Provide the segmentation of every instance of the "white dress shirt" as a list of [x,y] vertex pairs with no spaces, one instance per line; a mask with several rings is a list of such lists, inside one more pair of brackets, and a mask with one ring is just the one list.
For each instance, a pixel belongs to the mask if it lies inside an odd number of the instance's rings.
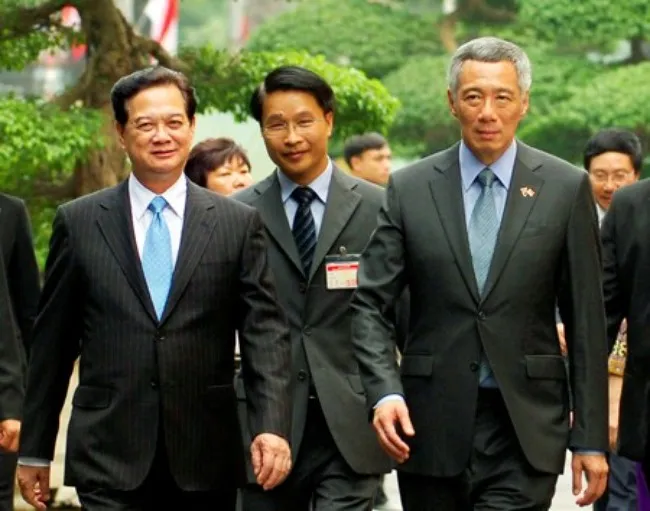
[[[148,209],[149,204],[157,195],[140,183],[132,173],[128,179],[128,188],[134,233],[138,255],[141,261],[147,232],[153,218],[153,212]],[[171,240],[172,262],[174,266],[179,252],[187,195],[187,179],[183,173],[176,182],[161,195],[169,205],[163,210],[162,214],[169,228]],[[49,460],[37,458],[21,457],[18,463],[22,465],[46,467],[50,464]]]
[[[172,262],[175,267],[179,250],[187,195],[187,179],[183,173],[176,182],[161,195],[167,201],[168,205],[162,212],[163,217],[169,228],[171,239]],[[147,231],[153,218],[153,212],[148,209],[149,204],[157,195],[140,183],[132,173],[129,178],[128,187],[134,232],[138,256],[142,258],[143,250]]]

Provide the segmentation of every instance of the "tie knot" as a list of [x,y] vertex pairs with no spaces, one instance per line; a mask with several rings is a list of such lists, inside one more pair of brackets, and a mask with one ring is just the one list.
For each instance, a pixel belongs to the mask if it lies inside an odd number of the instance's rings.
[[158,214],[162,212],[162,210],[167,206],[167,202],[166,199],[161,196],[156,196],[150,203],[148,207],[148,209],[152,211],[154,214]]
[[491,188],[496,176],[491,169],[485,167],[480,173],[477,178],[480,184],[485,187]]
[[292,197],[301,205],[305,206],[310,204],[315,199],[316,195],[312,189],[308,187],[297,187],[292,193]]

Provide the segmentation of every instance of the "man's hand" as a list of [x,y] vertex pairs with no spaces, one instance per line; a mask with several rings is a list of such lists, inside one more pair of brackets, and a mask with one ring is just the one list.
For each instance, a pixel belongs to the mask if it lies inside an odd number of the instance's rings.
[[50,498],[50,467],[40,467],[21,465],[19,464],[17,468],[17,479],[23,499],[38,510],[45,511]]
[[593,504],[604,492],[607,486],[608,474],[608,465],[604,454],[589,455],[585,454],[574,453],[572,462],[573,480],[573,495],[578,496],[582,492],[583,482],[582,478],[584,473],[587,483],[587,487],[584,492],[576,501],[577,505],[583,507]]
[[567,355],[568,351],[566,343],[565,331],[564,324],[562,323],[557,323],[556,328],[557,326],[557,332],[559,339],[560,348],[562,355]]
[[251,453],[254,472],[258,484],[262,486],[265,490],[269,490],[281,484],[287,477],[291,469],[291,451],[288,442],[281,437],[274,434],[267,433],[263,433],[256,436],[251,445]]
[[408,458],[410,453],[410,449],[400,436],[395,425],[397,425],[403,434],[409,437],[414,436],[415,432],[411,422],[408,409],[403,400],[399,399],[395,399],[386,401],[376,408],[374,412],[373,425],[382,448],[387,453],[399,463],[405,462]]
[[17,452],[19,443],[21,424],[19,420],[8,419],[0,422],[0,449],[7,452]]

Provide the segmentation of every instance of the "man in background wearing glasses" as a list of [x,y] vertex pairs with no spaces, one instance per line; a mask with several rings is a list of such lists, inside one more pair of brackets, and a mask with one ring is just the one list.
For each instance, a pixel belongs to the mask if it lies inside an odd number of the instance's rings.
[[311,508],[315,511],[370,511],[380,474],[391,470],[391,463],[380,447],[369,423],[369,415],[351,339],[351,311],[348,303],[355,288],[359,256],[375,227],[383,193],[380,187],[348,175],[334,165],[328,155],[328,143],[334,128],[335,97],[332,89],[321,77],[301,67],[286,66],[269,73],[251,97],[251,114],[259,122],[267,152],[278,169],[261,182],[235,195],[237,199],[256,208],[262,216],[270,240],[269,257],[280,301],[289,319],[292,340],[293,418],[291,441],[294,465],[289,478],[278,488],[266,492],[253,483],[243,491],[243,511],[306,511]]

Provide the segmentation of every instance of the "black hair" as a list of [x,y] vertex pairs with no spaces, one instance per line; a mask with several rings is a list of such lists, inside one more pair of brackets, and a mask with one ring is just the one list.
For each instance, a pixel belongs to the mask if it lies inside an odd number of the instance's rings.
[[126,109],[126,102],[143,90],[162,85],[175,85],[180,91],[185,101],[187,117],[191,120],[195,117],[197,106],[197,100],[195,92],[188,78],[182,73],[160,66],[155,66],[136,71],[119,79],[114,85],[110,93],[112,106],[115,120],[120,126],[124,126],[128,120],[128,113]]
[[374,149],[380,149],[388,145],[387,140],[380,134],[376,132],[367,133],[353,136],[346,140],[343,150],[344,158],[348,166],[351,166],[351,159],[354,157],[360,156],[366,151]]
[[643,164],[643,151],[641,142],[637,135],[628,130],[613,128],[609,128],[596,133],[587,143],[584,152],[584,167],[588,172],[593,158],[607,152],[613,152],[625,154],[629,156],[631,160],[636,174],[641,172]]
[[189,155],[184,171],[188,178],[198,185],[205,188],[207,185],[207,174],[229,162],[234,158],[239,157],[251,170],[251,164],[244,149],[229,138],[221,137],[223,138],[209,138],[195,145]]
[[279,91],[300,91],[308,93],[313,96],[325,114],[335,111],[335,97],[332,88],[321,76],[307,69],[297,66],[281,66],[268,73],[262,82],[252,93],[250,101],[250,112],[252,116],[258,123],[262,124],[262,114],[264,101],[267,94]]

